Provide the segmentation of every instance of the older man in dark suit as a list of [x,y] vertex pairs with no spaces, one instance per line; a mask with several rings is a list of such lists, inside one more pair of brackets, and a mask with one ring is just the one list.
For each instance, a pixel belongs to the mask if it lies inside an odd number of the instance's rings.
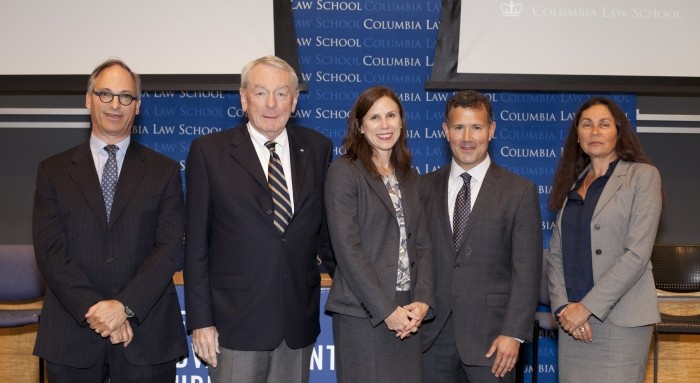
[[180,170],[177,163],[131,140],[132,124],[139,109],[140,80],[122,61],[109,60],[97,67],[89,79],[86,106],[91,111],[92,133],[89,141],[43,161],[38,168],[33,220],[33,241],[38,265],[48,285],[34,352],[47,360],[47,371],[50,382],[102,382],[109,378],[111,382],[173,382],[176,374],[176,359],[187,354],[186,339],[179,305],[172,279],[181,254],[184,225],[184,208]]
[[509,172],[492,162],[488,154],[489,141],[493,138],[496,126],[490,101],[475,91],[458,92],[447,102],[445,120],[442,126],[452,152],[452,164],[421,178],[420,191],[431,233],[436,291],[436,319],[424,325],[424,383],[512,382],[515,375],[512,371],[518,357],[521,342],[530,341],[540,282],[542,255],[541,220],[536,187],[533,183]]
[[186,167],[187,211],[185,278],[187,328],[193,330],[194,351],[209,365],[209,374],[213,382],[304,382],[308,381],[311,352],[320,330],[319,317],[320,277],[317,261],[318,247],[329,248],[323,203],[324,183],[333,148],[329,139],[310,129],[286,125],[296,106],[298,95],[298,79],[293,69],[284,61],[272,55],[249,62],[242,70],[241,104],[249,119],[247,124],[196,139],[191,146]]

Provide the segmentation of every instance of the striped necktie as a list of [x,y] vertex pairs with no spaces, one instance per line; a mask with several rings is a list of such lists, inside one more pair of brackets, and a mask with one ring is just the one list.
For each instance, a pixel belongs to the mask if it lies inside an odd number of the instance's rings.
[[264,144],[270,151],[270,156],[268,170],[268,184],[272,195],[272,199],[274,206],[274,217],[273,221],[280,233],[284,233],[290,220],[292,215],[292,211],[289,193],[281,161],[275,150],[276,143],[273,141],[269,141]]
[[104,149],[108,154],[108,158],[104,166],[102,175],[101,186],[103,194],[107,216],[107,221],[109,222],[111,210],[113,203],[113,199],[118,177],[118,173],[116,153],[119,149],[118,146],[112,144],[104,147]]

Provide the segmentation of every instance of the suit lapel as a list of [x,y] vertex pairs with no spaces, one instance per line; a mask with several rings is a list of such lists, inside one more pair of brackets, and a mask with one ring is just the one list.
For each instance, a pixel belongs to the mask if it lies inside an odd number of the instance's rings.
[[465,229],[463,245],[468,242],[467,239],[474,228],[484,214],[498,188],[498,184],[500,177],[500,171],[496,164],[492,162],[486,173],[474,205],[470,214]]
[[95,167],[95,163],[90,152],[89,141],[78,147],[72,160],[72,165],[69,169],[69,173],[74,182],[85,198],[93,213],[97,218],[104,231],[107,231],[107,221],[105,204],[101,188]]
[[[308,157],[308,149],[303,145],[303,141],[299,136],[297,130],[288,128],[287,127],[287,132],[289,143],[290,157],[292,176],[292,185],[294,196],[294,207],[295,211],[298,211],[305,196],[306,191],[305,186],[310,186],[303,182],[305,172],[307,168]],[[294,218],[292,217],[292,222]]]
[[132,139],[126,152],[115,191],[113,207],[111,212],[110,227],[117,221],[119,216],[123,211],[135,189],[141,184],[148,171],[146,159],[143,153],[143,148]]
[[434,194],[440,220],[439,224],[443,227],[442,231],[446,234],[445,240],[449,243],[454,253],[457,254],[457,249],[455,246],[452,234],[452,227],[450,223],[449,214],[448,188],[451,164],[440,169],[436,175],[436,181],[434,185]]
[[604,207],[606,205],[610,202],[614,195],[621,187],[624,181],[629,165],[629,163],[620,160],[607,182],[602,192],[598,201],[592,218],[596,218],[596,217]]
[[415,175],[416,178],[407,180],[403,182],[399,181],[399,187],[401,194],[401,200],[404,218],[404,223],[406,228],[407,234],[411,233],[413,229],[411,225],[413,216],[413,206],[421,206],[417,193],[411,192],[418,189],[414,185],[417,180],[417,175]]
[[231,137],[232,135],[230,154],[241,166],[247,170],[263,189],[269,191],[268,183],[256,152],[247,129],[246,125],[241,125],[231,130]]
[[366,180],[370,187],[374,192],[380,199],[388,210],[395,216],[395,210],[392,202],[386,187],[381,180],[372,175],[365,169],[360,161],[358,160],[352,162],[359,170],[362,175]]

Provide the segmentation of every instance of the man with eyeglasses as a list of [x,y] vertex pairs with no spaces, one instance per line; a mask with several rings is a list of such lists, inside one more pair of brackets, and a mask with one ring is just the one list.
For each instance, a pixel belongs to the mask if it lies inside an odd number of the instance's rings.
[[48,285],[33,353],[47,360],[48,379],[53,383],[68,382],[175,382],[177,359],[187,354],[186,340],[177,296],[172,280],[181,254],[184,229],[184,207],[180,169],[176,162],[131,140],[133,122],[140,106],[140,79],[124,62],[112,59],[100,64],[89,78],[85,104],[91,113],[91,135],[89,141],[44,160],[38,167],[33,217],[33,239],[37,263]]

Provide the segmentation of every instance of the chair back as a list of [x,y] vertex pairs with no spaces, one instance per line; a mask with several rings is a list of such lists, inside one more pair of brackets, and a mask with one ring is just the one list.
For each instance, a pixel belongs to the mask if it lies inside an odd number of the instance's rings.
[[700,291],[700,245],[684,245],[662,244],[655,244],[653,248],[651,259],[656,288],[665,291],[679,293],[690,293]]
[[45,292],[45,282],[37,266],[34,253],[34,249],[32,245],[0,245],[0,301],[23,301],[35,299],[42,297]]

